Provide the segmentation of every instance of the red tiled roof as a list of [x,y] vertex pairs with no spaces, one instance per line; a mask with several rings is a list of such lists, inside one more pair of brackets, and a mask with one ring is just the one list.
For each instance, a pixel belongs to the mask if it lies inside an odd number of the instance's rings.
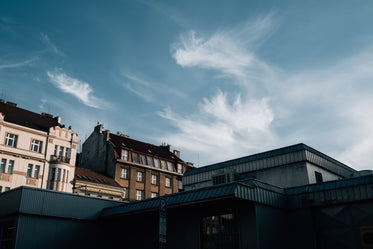
[[121,153],[120,149],[121,150],[122,148],[126,149],[143,154],[149,155],[171,161],[175,161],[184,162],[179,158],[175,155],[175,154],[171,152],[166,148],[147,143],[132,139],[128,137],[114,134],[110,133],[110,140],[114,145],[116,147],[117,153],[119,156]]
[[50,127],[58,126],[59,124],[56,119],[52,117],[46,116],[36,113],[6,103],[0,102],[0,112],[5,115],[4,120],[7,122],[43,131],[49,131]]
[[92,170],[78,167],[75,167],[75,174],[74,179],[81,181],[83,181],[97,184],[108,185],[116,187],[121,187],[115,180],[109,177],[96,172]]

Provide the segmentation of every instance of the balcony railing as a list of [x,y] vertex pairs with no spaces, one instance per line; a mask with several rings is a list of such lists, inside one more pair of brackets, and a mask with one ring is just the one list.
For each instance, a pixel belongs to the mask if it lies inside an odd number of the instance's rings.
[[51,161],[50,159],[51,163],[61,162],[70,164],[68,163],[70,163],[70,159],[69,157],[61,156],[52,155],[51,157]]

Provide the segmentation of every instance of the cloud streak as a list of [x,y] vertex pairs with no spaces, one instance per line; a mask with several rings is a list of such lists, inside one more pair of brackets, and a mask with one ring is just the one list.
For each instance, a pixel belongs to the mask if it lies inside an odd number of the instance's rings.
[[93,95],[93,91],[90,85],[85,82],[71,77],[64,73],[60,72],[49,72],[48,70],[47,74],[49,78],[50,82],[51,82],[58,88],[63,92],[68,93],[72,95],[82,102],[87,106],[95,108],[102,108],[107,104],[102,100],[98,98]]
[[47,35],[43,33],[41,33],[40,36],[41,41],[54,53],[60,56],[64,56],[64,55],[51,41],[48,35]]
[[16,68],[30,65],[35,61],[39,59],[39,58],[35,57],[37,58],[34,58],[24,61],[18,63],[6,64],[0,65],[0,70],[3,69]]

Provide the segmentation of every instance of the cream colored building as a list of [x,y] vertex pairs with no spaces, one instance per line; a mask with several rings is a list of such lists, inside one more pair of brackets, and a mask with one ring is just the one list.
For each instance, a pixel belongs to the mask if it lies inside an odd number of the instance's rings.
[[76,155],[78,140],[78,135],[68,128],[61,124],[61,118],[50,115],[45,113],[39,114],[17,107],[16,103],[8,102],[0,99],[0,191],[3,192],[23,185],[46,189],[50,189],[67,192],[72,192]]

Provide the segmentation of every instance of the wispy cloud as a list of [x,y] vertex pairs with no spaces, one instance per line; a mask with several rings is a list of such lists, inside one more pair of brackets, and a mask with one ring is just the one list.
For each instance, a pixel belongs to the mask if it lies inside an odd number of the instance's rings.
[[64,56],[64,55],[51,41],[48,35],[47,35],[43,33],[41,33],[40,36],[41,41],[54,53],[60,56]]
[[86,105],[90,107],[97,108],[102,108],[108,104],[106,102],[98,98],[93,95],[93,91],[90,85],[83,81],[73,78],[62,72],[49,72],[48,70],[47,74],[51,82],[58,88],[63,92],[68,93],[72,95],[81,101]]
[[209,36],[203,36],[192,30],[185,34],[181,35],[179,41],[173,44],[172,49],[174,58],[178,64],[184,67],[198,67],[216,70],[226,76],[233,78],[239,82],[246,84],[250,81],[262,81],[262,75],[272,75],[272,69],[265,63],[258,59],[254,53],[260,43],[264,41],[273,31],[275,27],[273,20],[273,14],[258,18],[253,21],[247,22],[232,29],[226,29],[220,30]]
[[0,65],[0,71],[1,69],[16,68],[30,65],[35,61],[39,59],[40,58],[34,57],[36,58],[32,58],[21,62],[15,63],[9,63]]

